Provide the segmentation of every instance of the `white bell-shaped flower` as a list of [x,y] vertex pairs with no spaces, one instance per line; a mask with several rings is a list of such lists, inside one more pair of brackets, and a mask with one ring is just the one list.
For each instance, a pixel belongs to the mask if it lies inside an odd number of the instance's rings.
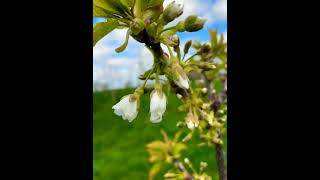
[[151,115],[150,120],[152,123],[158,123],[162,121],[162,117],[165,111],[166,111],[166,106],[167,102],[166,95],[160,90],[162,89],[155,89],[151,94],[150,111]]
[[129,98],[133,95],[130,94],[123,97],[117,104],[112,107],[113,110],[114,108],[114,113],[119,116],[120,116],[125,120],[129,120],[127,121],[132,122],[136,117],[138,113],[138,99]]
[[182,67],[180,65],[177,60],[173,59],[172,62],[172,68],[174,79],[173,79],[176,85],[177,85],[181,88],[185,89],[189,89],[189,79],[187,75],[184,71]]

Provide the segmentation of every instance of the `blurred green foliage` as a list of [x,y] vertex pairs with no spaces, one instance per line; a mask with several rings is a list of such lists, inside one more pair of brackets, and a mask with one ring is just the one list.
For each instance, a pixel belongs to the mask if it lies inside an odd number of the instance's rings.
[[[122,119],[113,113],[112,106],[118,102],[122,96],[132,93],[134,89],[124,89],[120,90],[95,92],[93,98],[93,119],[94,127],[93,152],[93,162],[94,180],[144,180],[148,179],[148,175],[151,165],[148,161],[149,156],[145,145],[154,140],[163,139],[159,129],[164,129],[171,138],[178,129],[175,124],[186,116],[184,113],[178,111],[177,108],[181,104],[179,99],[173,94],[168,95],[168,99],[167,110],[164,115],[162,123],[156,124],[151,123],[149,119],[150,115],[149,110],[149,94],[143,95],[141,99],[141,107],[137,118],[131,123]],[[216,165],[214,147],[198,147],[197,144],[201,141],[196,134],[188,144],[188,149],[182,153],[185,157],[189,158],[198,170],[201,161],[208,161],[208,174],[217,180],[217,169]],[[165,166],[159,174],[164,174],[169,167]],[[189,130],[185,128],[184,136]],[[159,176],[155,179],[163,179],[163,177]],[[225,149],[227,146],[226,139],[225,141]]]

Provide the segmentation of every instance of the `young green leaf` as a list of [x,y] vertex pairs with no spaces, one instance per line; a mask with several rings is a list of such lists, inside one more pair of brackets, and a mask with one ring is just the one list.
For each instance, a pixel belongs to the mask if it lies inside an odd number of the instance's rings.
[[120,13],[115,6],[112,1],[104,0],[93,0],[93,5],[100,8],[108,11],[112,13],[120,14]]
[[161,169],[162,163],[155,163],[151,168],[149,171],[148,180],[152,180],[156,178],[154,177],[159,173]]
[[115,29],[116,29],[119,24],[117,20],[111,20],[111,19],[106,22],[100,22],[95,25],[93,29],[93,46],[95,46],[95,44],[105,36],[111,32]]
[[123,52],[126,48],[128,44],[129,37],[130,31],[130,29],[128,29],[126,34],[126,38],[125,41],[120,47],[116,48],[115,52],[116,51],[118,53]]
[[215,30],[210,29],[210,33],[211,43],[211,47],[214,48],[217,44],[218,43],[217,36],[217,31],[213,31]]
[[124,5],[118,0],[93,0],[93,4],[97,6],[98,7],[110,12],[111,14],[115,14],[119,15],[123,17],[124,17],[128,16],[126,14],[128,11],[128,7]]
[[134,0],[120,0],[121,4],[127,7],[133,7],[134,3]]
[[93,16],[96,17],[112,18],[114,17],[111,15],[112,14],[111,12],[99,7],[100,6],[98,6],[94,4],[93,5]]

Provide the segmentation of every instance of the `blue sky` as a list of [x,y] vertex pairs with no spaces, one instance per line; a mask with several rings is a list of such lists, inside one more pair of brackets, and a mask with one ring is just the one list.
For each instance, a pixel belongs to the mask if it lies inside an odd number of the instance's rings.
[[[143,45],[130,38],[128,48],[122,53],[118,54],[113,50],[123,43],[126,31],[124,30],[116,30],[109,34],[99,42],[96,45],[93,49],[93,73],[94,89],[101,89],[102,87],[106,87],[113,89],[121,88],[129,84],[132,86],[136,86],[142,82],[137,78],[139,74],[151,67],[153,59],[150,53]],[[218,32],[227,36],[227,0],[175,0],[178,3],[184,4],[184,11],[183,15],[168,25],[168,27],[177,22],[186,18],[188,15],[195,14],[207,19],[205,26],[205,28],[197,32],[190,33],[188,32],[178,33],[182,47],[186,41],[190,39],[205,42],[209,41],[209,36],[208,29],[211,28],[215,29],[218,28]],[[101,18],[93,18],[93,24],[105,20]],[[165,0],[164,5],[165,6],[173,0]]]

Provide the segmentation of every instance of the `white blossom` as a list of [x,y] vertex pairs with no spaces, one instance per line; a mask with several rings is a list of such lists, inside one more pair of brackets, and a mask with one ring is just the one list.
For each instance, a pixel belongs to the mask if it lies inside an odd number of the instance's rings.
[[162,91],[156,90],[154,90],[151,94],[150,110],[151,116],[150,121],[154,123],[158,123],[162,121],[162,116],[166,110],[166,106],[167,100],[165,95]]
[[130,96],[132,95],[126,95],[128,96],[124,96],[117,104],[112,107],[113,110],[114,108],[114,113],[119,116],[120,116],[125,120],[129,120],[127,121],[132,122],[136,117],[138,113],[137,109],[138,105],[138,101],[137,99],[130,101]]

